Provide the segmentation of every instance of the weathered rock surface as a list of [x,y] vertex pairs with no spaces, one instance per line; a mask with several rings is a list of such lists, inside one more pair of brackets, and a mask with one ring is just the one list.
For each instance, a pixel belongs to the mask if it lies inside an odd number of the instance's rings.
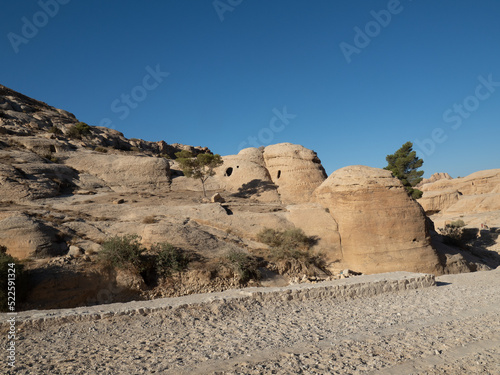
[[73,168],[97,177],[102,180],[115,191],[122,191],[153,188],[161,189],[165,191],[169,191],[170,179],[170,174],[169,163],[166,159],[146,156],[136,156],[116,154],[101,154],[89,152],[69,156],[64,162]]
[[46,257],[58,255],[67,252],[67,244],[58,241],[56,237],[57,231],[41,222],[21,213],[18,213],[0,220],[0,244],[8,248],[8,254],[20,259],[25,259],[29,257]]
[[400,270],[419,272],[438,273],[442,271],[437,255],[430,245],[430,239],[426,226],[424,213],[420,206],[408,196],[399,180],[393,177],[390,171],[362,166],[350,166],[335,171],[314,193],[316,199],[321,205],[329,210],[339,227],[343,260],[355,271],[366,273],[386,272]]
[[441,173],[433,173],[429,179],[424,179],[416,186],[418,187],[428,183],[431,183],[440,180],[444,180],[442,179],[449,180],[453,178],[447,173],[443,173],[439,172]]
[[316,203],[305,203],[298,205],[291,205],[287,207],[286,218],[298,228],[302,229],[307,236],[311,237],[317,241],[314,247],[314,249],[324,256],[330,268],[340,269],[343,268],[341,263],[343,258],[342,254],[341,239],[337,223],[330,213],[323,207]]
[[56,196],[66,189],[74,186],[78,176],[75,170],[67,166],[50,162],[34,153],[14,150],[12,151],[0,150],[0,201],[12,201],[36,199]]
[[251,197],[256,198],[262,201],[278,201],[277,187],[272,181],[266,166],[261,150],[254,148],[249,148],[241,150],[237,155],[223,156],[224,163],[221,167],[217,168],[216,173],[217,180],[222,188],[235,193],[242,197]]
[[282,143],[268,146],[264,150],[263,156],[268,171],[274,184],[278,186],[278,190],[282,202],[286,204],[310,202],[313,191],[327,178],[326,173],[316,153],[302,146],[289,143]]
[[424,192],[419,202],[426,212],[434,213],[440,211],[460,213],[483,212],[496,210],[500,210],[500,169],[493,169],[491,170],[479,171],[463,178],[449,179],[442,179],[423,184],[418,188]]

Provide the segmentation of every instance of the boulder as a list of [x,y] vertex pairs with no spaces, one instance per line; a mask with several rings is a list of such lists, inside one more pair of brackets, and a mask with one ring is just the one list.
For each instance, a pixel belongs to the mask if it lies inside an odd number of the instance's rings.
[[286,204],[299,203],[305,203],[310,201],[313,192],[327,177],[320,160],[315,152],[302,146],[289,143],[281,143],[265,147],[263,155],[266,167],[273,183],[277,186],[282,202]]
[[437,255],[431,246],[424,212],[420,205],[409,197],[400,181],[392,176],[390,171],[363,166],[349,166],[336,171],[314,191],[315,200],[328,210],[338,224],[341,241],[342,260],[353,270],[364,273],[377,273],[399,271],[441,273],[442,269]]
[[225,201],[225,199],[219,194],[221,193],[217,193],[213,195],[210,200],[213,203],[224,203]]
[[17,213],[0,221],[0,244],[7,247],[7,253],[19,259],[25,259],[29,257],[49,257],[63,254],[67,252],[67,245],[64,243],[58,243],[56,230],[24,214]]

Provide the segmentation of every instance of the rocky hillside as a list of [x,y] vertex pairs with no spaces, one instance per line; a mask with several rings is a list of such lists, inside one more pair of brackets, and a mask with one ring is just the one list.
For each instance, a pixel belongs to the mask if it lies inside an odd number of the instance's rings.
[[[29,307],[62,307],[159,296],[169,296],[225,289],[250,283],[265,285],[285,284],[294,280],[311,280],[347,276],[354,273],[374,273],[403,270],[438,274],[491,268],[497,265],[495,258],[465,252],[460,248],[444,247],[421,206],[407,196],[401,183],[387,171],[363,166],[345,167],[327,176],[316,153],[299,145],[285,143],[259,148],[249,148],[223,158],[224,163],[206,183],[209,194],[220,194],[210,202],[203,198],[201,184],[184,176],[174,157],[175,152],[185,149],[194,153],[211,153],[208,148],[129,139],[113,129],[90,126],[77,120],[73,115],[0,86],[0,245],[6,246],[9,254],[26,261],[32,278]],[[189,255],[192,261],[187,270],[161,279],[155,276],[102,268],[97,258],[102,245],[113,236],[139,235],[145,248],[166,241]],[[283,231],[301,229],[307,238],[307,247],[295,252],[272,245]],[[433,184],[444,184],[447,180],[441,179],[421,187],[425,192],[422,205],[428,210],[425,201]],[[272,229],[275,237],[267,242],[260,234],[267,229]],[[482,191],[490,189],[491,179],[481,177]],[[461,188],[462,195],[473,190]]]

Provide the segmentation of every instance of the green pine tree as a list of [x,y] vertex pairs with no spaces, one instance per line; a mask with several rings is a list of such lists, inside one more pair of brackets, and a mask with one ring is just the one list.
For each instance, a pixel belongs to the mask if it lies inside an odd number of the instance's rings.
[[412,150],[413,145],[412,142],[406,142],[401,148],[391,155],[387,155],[386,160],[388,164],[384,169],[389,170],[402,182],[408,193],[412,198],[417,199],[422,196],[423,192],[414,188],[422,179],[423,171],[416,170],[423,165],[423,160],[416,156],[416,151]]
[[184,150],[175,154],[177,158],[176,160],[180,165],[185,176],[189,178],[199,179],[202,184],[204,197],[206,197],[205,183],[207,179],[215,174],[215,168],[223,164],[223,161],[220,155],[216,154],[198,154],[195,158],[188,150]]

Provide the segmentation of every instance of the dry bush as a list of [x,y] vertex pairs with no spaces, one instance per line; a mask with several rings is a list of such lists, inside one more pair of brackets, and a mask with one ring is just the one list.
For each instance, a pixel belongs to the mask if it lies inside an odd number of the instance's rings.
[[156,223],[156,220],[154,216],[147,216],[143,218],[142,223],[147,224],[152,224]]

